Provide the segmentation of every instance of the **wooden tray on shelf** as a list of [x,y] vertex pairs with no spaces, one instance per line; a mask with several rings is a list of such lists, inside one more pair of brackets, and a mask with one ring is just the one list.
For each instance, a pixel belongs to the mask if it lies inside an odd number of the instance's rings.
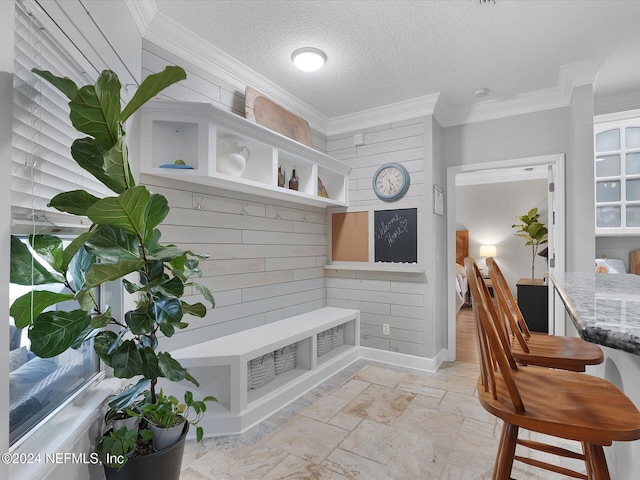
[[313,147],[310,129],[308,122],[285,109],[248,85],[245,91],[245,115],[247,119],[251,121],[310,147]]

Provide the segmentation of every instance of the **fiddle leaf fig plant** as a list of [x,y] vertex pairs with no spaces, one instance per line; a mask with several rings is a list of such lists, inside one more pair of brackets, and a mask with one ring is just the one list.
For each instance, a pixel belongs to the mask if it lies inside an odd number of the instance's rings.
[[533,280],[535,277],[535,260],[538,249],[540,245],[547,243],[548,239],[548,230],[546,226],[539,221],[540,215],[537,208],[532,208],[527,214],[517,217],[521,223],[512,225],[512,228],[516,228],[518,229],[514,235],[523,238],[526,246],[531,246],[532,250],[531,277]]
[[[141,394],[148,395],[150,404],[157,402],[156,387],[159,378],[175,381],[188,380],[197,386],[198,382],[167,352],[157,352],[159,334],[170,337],[178,330],[189,326],[185,319],[188,315],[203,318],[208,308],[200,302],[191,304],[182,299],[187,288],[194,287],[214,308],[215,302],[210,290],[192,280],[202,274],[197,262],[205,256],[171,245],[162,245],[159,227],[170,211],[166,198],[135,182],[130,168],[124,122],[147,101],[171,85],[187,77],[184,70],[176,66],[167,66],[162,72],[150,75],[144,80],[126,106],[121,109],[121,84],[115,72],[103,71],[94,85],[78,87],[71,79],[58,77],[47,71],[32,71],[56,87],[69,98],[71,124],[85,136],[74,141],[71,147],[71,155],[78,165],[90,173],[113,192],[113,196],[99,198],[84,190],[65,191],[51,199],[49,206],[66,213],[86,217],[92,222],[91,227],[64,248],[61,239],[51,235],[32,235],[27,245],[16,237],[11,238],[10,282],[22,285],[58,284],[65,287],[65,294],[36,289],[15,300],[10,311],[18,328],[27,328],[32,350],[39,357],[52,357],[93,338],[96,353],[112,370],[116,377],[127,379],[136,378],[137,382],[115,395],[108,404],[112,409],[124,409],[132,405]],[[110,307],[101,307],[94,295],[95,288],[112,281],[121,281],[127,292],[137,297],[136,308],[119,317],[113,316]],[[70,309],[57,304],[77,299],[77,307]]]

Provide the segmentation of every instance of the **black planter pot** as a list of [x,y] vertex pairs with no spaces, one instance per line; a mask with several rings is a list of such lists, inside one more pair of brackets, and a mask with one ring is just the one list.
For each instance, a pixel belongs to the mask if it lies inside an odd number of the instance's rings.
[[185,421],[185,427],[178,441],[166,449],[142,456],[129,459],[122,469],[119,470],[103,465],[107,480],[142,480],[146,479],[169,480],[179,480],[186,436],[189,429],[189,424]]

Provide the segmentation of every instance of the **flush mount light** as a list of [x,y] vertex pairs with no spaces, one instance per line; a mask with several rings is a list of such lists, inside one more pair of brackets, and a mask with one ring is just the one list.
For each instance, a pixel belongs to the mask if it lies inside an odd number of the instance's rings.
[[489,89],[485,88],[482,88],[477,90],[473,93],[474,97],[478,98],[482,98],[486,97],[489,92]]
[[291,57],[293,62],[297,68],[306,72],[312,72],[321,68],[327,60],[327,56],[322,50],[311,47],[304,47],[294,51]]

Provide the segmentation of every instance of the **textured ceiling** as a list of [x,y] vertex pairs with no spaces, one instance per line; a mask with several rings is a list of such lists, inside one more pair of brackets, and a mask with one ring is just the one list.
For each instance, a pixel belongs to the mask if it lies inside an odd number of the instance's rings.
[[[483,5],[477,0],[337,0],[333,1],[219,0],[156,0],[160,14],[169,17],[326,116],[332,118],[439,92],[443,100],[452,108],[461,108],[478,101],[472,94],[477,88],[490,88],[490,95],[483,100],[509,100],[523,94],[558,87],[559,66],[593,58],[605,59],[596,83],[596,96],[616,96],[640,92],[640,1],[604,0],[498,0]],[[297,72],[290,60],[291,51],[304,46],[319,47],[328,54],[328,62],[323,69],[314,73]]]

